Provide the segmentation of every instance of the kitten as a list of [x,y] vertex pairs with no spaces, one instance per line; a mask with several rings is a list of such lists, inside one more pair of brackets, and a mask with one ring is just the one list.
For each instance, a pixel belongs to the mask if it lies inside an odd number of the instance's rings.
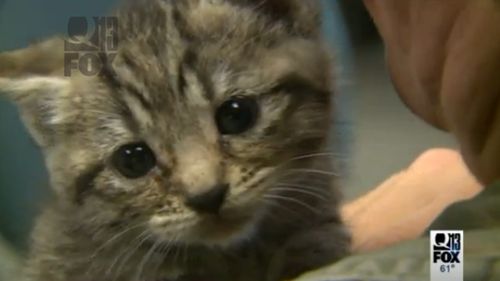
[[43,150],[56,198],[43,212],[34,230],[32,250],[26,267],[26,281],[156,281],[161,280],[274,281],[292,278],[304,272],[330,263],[347,254],[350,240],[338,214],[339,196],[335,187],[327,137],[330,126],[331,83],[330,60],[320,37],[319,10],[315,1],[289,0],[145,0],[127,2],[116,13],[119,22],[117,54],[102,54],[105,65],[99,76],[87,76],[75,71],[71,77],[64,77],[64,39],[53,38],[25,49],[0,54],[0,90],[17,104],[28,130]]

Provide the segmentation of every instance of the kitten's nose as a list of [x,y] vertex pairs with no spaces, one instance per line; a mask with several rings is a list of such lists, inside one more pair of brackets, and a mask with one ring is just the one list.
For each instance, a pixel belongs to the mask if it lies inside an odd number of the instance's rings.
[[217,214],[223,204],[230,186],[226,184],[222,184],[216,186],[212,188],[208,191],[204,193],[191,196],[188,196],[186,200],[186,205],[192,209],[198,212],[203,213]]

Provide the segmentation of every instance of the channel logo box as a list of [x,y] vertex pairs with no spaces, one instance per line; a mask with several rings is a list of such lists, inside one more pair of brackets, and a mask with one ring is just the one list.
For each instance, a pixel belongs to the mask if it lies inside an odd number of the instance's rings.
[[431,231],[430,238],[430,265],[431,281],[463,281],[463,259],[464,231]]

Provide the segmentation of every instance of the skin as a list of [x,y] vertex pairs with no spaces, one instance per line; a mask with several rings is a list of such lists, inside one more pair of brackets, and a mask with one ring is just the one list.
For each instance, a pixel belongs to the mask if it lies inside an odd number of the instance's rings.
[[[395,174],[382,183],[376,188],[365,195],[343,207],[342,214],[346,223],[351,230],[353,238],[352,248],[353,252],[362,253],[384,248],[407,240],[414,239],[422,235],[431,224],[446,208],[455,203],[473,198],[482,191],[482,186],[474,177],[467,168],[458,152],[450,149],[432,149],[423,153],[407,168]],[[380,217],[385,217],[382,224]]]
[[[344,207],[343,216],[353,232],[353,251],[364,252],[383,248],[421,235],[437,216],[450,205],[474,197],[481,192],[482,186],[497,182],[500,175],[500,145],[500,114],[499,110],[500,90],[500,35],[500,0],[462,0],[446,1],[424,0],[364,0],[366,7],[372,16],[385,44],[387,61],[397,93],[413,112],[431,125],[450,132],[455,136],[461,147],[461,153],[449,150],[431,150],[424,153],[407,169],[394,175],[371,192]],[[372,224],[381,214],[387,218],[383,224]],[[409,200],[409,198],[433,198],[433,200]],[[391,210],[391,215],[387,216],[387,210]]]
[[484,184],[496,183],[500,176],[500,113],[499,109],[500,93],[500,35],[500,0],[462,0],[446,1],[424,0],[365,0],[365,5],[372,16],[385,43],[387,60],[394,84],[398,93],[412,111],[430,124],[448,131],[454,135],[459,142],[464,160],[475,176]]

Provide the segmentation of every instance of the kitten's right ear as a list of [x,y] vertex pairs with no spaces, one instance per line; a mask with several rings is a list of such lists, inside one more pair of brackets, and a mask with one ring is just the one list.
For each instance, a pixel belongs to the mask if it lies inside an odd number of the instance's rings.
[[35,76],[27,78],[0,78],[0,95],[5,96],[16,104],[20,112],[25,125],[34,139],[40,146],[45,147],[52,145],[56,136],[61,130],[64,124],[68,124],[71,119],[72,112],[67,106],[70,101],[70,82],[68,78],[58,77]]
[[24,49],[0,54],[0,95],[4,96],[15,103],[19,109],[24,123],[38,144],[44,147],[52,144],[59,128],[68,121],[72,111],[68,107],[70,96],[70,79],[63,76],[64,50],[63,52],[64,42],[60,39],[52,39]]
[[18,77],[24,77],[34,75],[39,75],[62,76],[64,67],[64,39],[61,37],[55,37],[32,45],[26,48],[17,50],[0,53],[0,77],[7,77],[11,78]]

